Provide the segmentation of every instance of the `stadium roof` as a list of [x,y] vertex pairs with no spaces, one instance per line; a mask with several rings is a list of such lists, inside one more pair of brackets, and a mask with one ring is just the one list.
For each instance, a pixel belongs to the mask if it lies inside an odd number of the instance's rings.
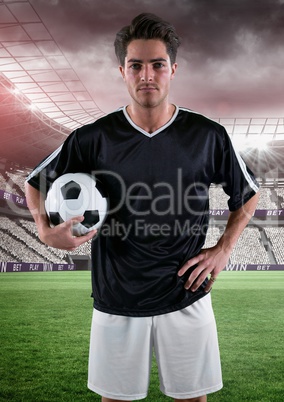
[[284,140],[284,118],[220,118],[218,119],[214,119],[224,126],[234,142],[240,147],[242,144],[246,149],[248,145],[255,145],[255,141],[260,141],[265,143],[277,140]]
[[42,112],[45,116],[53,120],[57,123],[70,130],[90,122],[104,114],[98,107],[87,90],[82,83],[37,13],[28,1],[21,1],[1,0],[0,5],[0,71],[4,77],[10,81],[13,85],[12,89],[14,93],[23,95],[38,112]]

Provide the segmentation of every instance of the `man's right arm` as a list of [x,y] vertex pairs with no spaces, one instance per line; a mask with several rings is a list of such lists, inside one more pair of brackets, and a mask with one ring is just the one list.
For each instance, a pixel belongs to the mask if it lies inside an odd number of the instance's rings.
[[70,251],[72,251],[82,244],[90,240],[97,232],[95,229],[85,235],[80,237],[74,237],[72,233],[72,227],[75,223],[83,221],[84,217],[83,216],[75,217],[68,221],[54,227],[50,227],[48,218],[45,211],[44,204],[44,200],[42,194],[36,189],[26,182],[25,188],[27,204],[37,226],[39,237],[42,242],[52,247]]

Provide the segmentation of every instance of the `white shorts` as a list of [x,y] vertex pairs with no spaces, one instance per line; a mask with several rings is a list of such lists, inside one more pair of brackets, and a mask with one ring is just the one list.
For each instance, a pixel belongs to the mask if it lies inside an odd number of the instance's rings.
[[148,391],[153,350],[154,350],[159,370],[160,388],[165,395],[178,399],[194,398],[222,389],[222,380],[220,359],[215,320],[211,302],[211,295],[209,294],[187,308],[167,314],[150,317],[130,317],[107,314],[96,310],[93,313],[90,344],[89,367],[88,388],[100,395],[110,399],[125,400],[136,400],[145,398]]

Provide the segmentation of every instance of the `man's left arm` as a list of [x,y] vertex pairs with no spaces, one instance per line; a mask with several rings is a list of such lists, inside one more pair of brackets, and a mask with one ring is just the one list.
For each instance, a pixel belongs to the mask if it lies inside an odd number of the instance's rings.
[[[239,238],[239,237],[247,225],[254,213],[259,197],[259,191],[239,209],[230,213],[225,231],[215,246],[210,248],[202,249],[199,254],[185,263],[178,272],[179,276],[183,276],[188,269],[197,264],[197,267],[193,271],[185,284],[185,288],[195,292],[199,288],[206,278],[210,274],[212,278],[216,278],[225,267],[229,261],[230,255]],[[213,284],[209,281],[204,291],[209,291]]]

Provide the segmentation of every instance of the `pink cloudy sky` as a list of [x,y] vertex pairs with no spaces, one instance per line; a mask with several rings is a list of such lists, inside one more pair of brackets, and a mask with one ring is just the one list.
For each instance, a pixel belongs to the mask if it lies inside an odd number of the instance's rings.
[[171,101],[212,117],[284,117],[284,0],[113,0],[29,0],[35,9],[72,66],[93,97],[98,106],[105,112],[109,112],[127,103],[129,98],[123,82],[118,70],[113,48],[113,42],[116,32],[123,26],[128,25],[132,18],[142,12],[152,12],[173,23],[182,39],[182,45],[179,49],[177,74],[172,84]]

